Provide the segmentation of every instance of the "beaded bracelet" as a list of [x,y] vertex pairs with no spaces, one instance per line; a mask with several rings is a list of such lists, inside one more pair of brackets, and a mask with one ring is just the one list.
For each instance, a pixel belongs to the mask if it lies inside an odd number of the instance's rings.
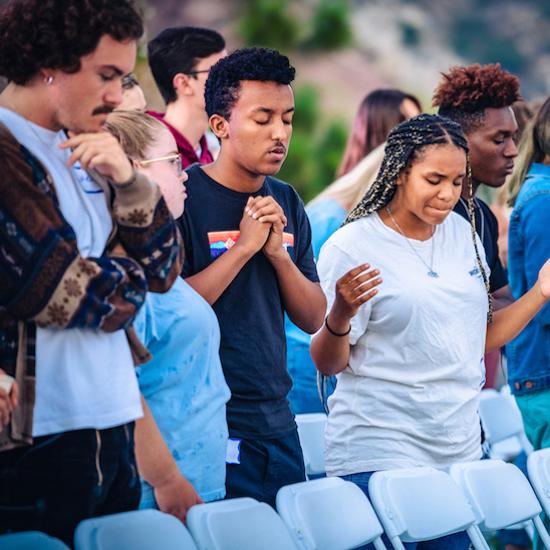
[[328,315],[327,315],[324,322],[325,326],[329,332],[333,335],[337,337],[343,337],[348,335],[351,331],[351,323],[347,331],[343,333],[338,333],[336,332],[332,329],[331,328],[328,323]]

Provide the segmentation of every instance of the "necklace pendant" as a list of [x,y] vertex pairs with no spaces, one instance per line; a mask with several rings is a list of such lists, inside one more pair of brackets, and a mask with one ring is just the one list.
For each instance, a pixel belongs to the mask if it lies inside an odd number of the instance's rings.
[[438,273],[430,269],[427,274],[429,277],[434,278],[439,278],[439,277]]

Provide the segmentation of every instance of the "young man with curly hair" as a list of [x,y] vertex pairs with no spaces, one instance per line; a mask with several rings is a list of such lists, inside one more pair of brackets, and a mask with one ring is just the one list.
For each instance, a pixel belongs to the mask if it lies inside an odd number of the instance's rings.
[[[15,0],[0,10],[0,73],[10,81],[0,97],[0,210],[2,246],[0,252],[0,367],[16,380],[6,412],[4,405],[0,443],[0,531],[44,530],[72,545],[73,530],[79,521],[88,517],[135,509],[140,499],[133,444],[133,424],[142,412],[133,359],[148,358],[130,326],[148,290],[163,292],[169,288],[181,269],[178,231],[157,186],[135,171],[115,137],[101,130],[107,116],[122,100],[122,79],[134,66],[137,42],[143,31],[142,20],[131,0],[83,2],[75,0]],[[7,403],[8,393],[0,389],[0,402]],[[14,398],[17,386],[21,395],[17,405]]]
[[205,85],[210,69],[216,62],[227,54],[223,37],[214,30],[195,27],[178,27],[165,29],[148,44],[148,57],[150,68],[158,88],[166,104],[165,114],[150,111],[149,114],[162,121],[170,130],[176,140],[184,168],[196,163],[205,164],[213,162],[205,134],[208,128],[208,118],[205,110],[204,93]]
[[[517,77],[502,69],[499,64],[475,65],[451,68],[442,78],[434,93],[433,105],[439,108],[438,113],[461,124],[469,145],[472,182],[474,195],[482,183],[493,189],[501,187],[511,173],[514,165],[514,160],[518,153],[515,141],[518,128],[511,105],[520,98],[519,81]],[[503,302],[510,301],[511,297],[506,274],[498,255],[498,224],[496,218],[486,203],[475,197],[475,213],[476,229],[483,243],[490,271],[490,288],[494,298]],[[467,198],[470,192],[469,184],[466,177],[463,185],[462,196],[454,210],[468,220]]]
[[233,396],[226,407],[230,435],[226,488],[228,497],[251,496],[274,506],[276,493],[282,485],[305,480],[303,459],[295,423],[286,398],[292,384],[286,366],[284,312],[299,327],[309,333],[316,332],[322,323],[327,302],[319,284],[311,247],[311,232],[302,201],[291,186],[274,178],[285,159],[291,138],[294,101],[291,84],[295,72],[287,57],[265,47],[238,50],[219,61],[211,70],[206,84],[205,99],[211,127],[221,142],[220,155],[212,165],[190,167],[187,185],[188,195],[185,213],[181,219],[186,253],[183,274],[189,284],[212,305],[220,323],[222,368]]

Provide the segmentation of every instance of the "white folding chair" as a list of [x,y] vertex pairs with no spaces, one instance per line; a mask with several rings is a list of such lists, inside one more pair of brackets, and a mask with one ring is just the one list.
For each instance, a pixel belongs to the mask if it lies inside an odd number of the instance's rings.
[[190,509],[187,516],[187,525],[199,550],[297,550],[289,531],[274,509],[267,504],[258,502],[254,499],[245,497],[197,505]]
[[77,527],[74,538],[75,550],[120,550],[124,549],[141,550],[157,550],[161,548],[165,550],[196,550],[196,546],[183,523],[173,516],[161,512],[157,510],[148,509],[103,516],[84,520]]
[[530,481],[546,515],[550,518],[550,448],[535,451],[528,456],[527,463],[527,468]]
[[460,489],[447,473],[428,467],[414,468],[380,471],[373,474],[369,481],[369,495],[374,508],[395,550],[404,550],[403,542],[416,542],[435,539],[465,530],[476,550],[488,550],[489,548],[476,524],[474,515]]
[[381,539],[383,529],[368,499],[358,486],[351,482],[334,477],[330,477],[289,485],[280,489],[276,499],[277,511],[289,529],[298,547],[302,550],[347,550],[372,542],[377,550],[387,550]]
[[450,469],[450,475],[462,489],[476,517],[476,521],[482,530],[494,531],[514,526],[533,526],[538,532],[546,548],[550,549],[550,537],[539,517],[541,507],[527,479],[518,467],[500,460],[484,460],[474,462],[454,464]]
[[11,550],[69,550],[69,547],[60,540],[38,531],[25,531],[27,532],[22,532],[4,535],[0,535],[0,549]]
[[516,457],[523,450],[528,454],[532,451],[532,447],[525,435],[522,416],[514,397],[506,390],[499,392],[489,389],[481,392],[479,407],[479,413],[486,440],[489,444],[491,458],[509,461]]
[[325,443],[324,436],[327,419],[327,415],[323,413],[311,413],[309,414],[300,414],[295,417],[297,425],[300,442],[303,451],[306,473],[307,476],[325,474],[325,461],[324,457]]

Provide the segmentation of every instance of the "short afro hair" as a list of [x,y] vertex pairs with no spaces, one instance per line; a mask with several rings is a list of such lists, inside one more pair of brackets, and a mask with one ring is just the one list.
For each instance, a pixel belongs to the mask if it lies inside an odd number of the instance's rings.
[[43,68],[59,69],[67,73],[79,72],[80,67],[80,58],[94,51],[103,35],[108,35],[120,42],[139,39],[143,33],[143,21],[132,0],[13,0],[0,9],[0,74],[16,84],[24,85]]
[[272,82],[288,86],[294,79],[296,70],[291,66],[288,58],[275,50],[267,48],[254,47],[239,49],[217,62],[210,71],[205,88],[205,103],[208,116],[217,114],[229,119],[233,107],[238,98],[241,81],[246,80]]
[[476,64],[463,67],[459,66],[451,68],[448,72],[442,74],[442,79],[434,93],[432,104],[439,108],[438,113],[459,123],[467,134],[478,128],[483,122],[485,109],[510,107],[515,101],[521,100],[519,78],[502,68],[499,63],[482,65]]
[[175,27],[164,30],[148,44],[148,62],[156,84],[166,104],[176,101],[177,97],[173,84],[173,78],[177,73],[190,74],[194,70],[200,60],[214,54],[222,52],[225,48],[225,41],[219,33],[210,29],[195,27]]

